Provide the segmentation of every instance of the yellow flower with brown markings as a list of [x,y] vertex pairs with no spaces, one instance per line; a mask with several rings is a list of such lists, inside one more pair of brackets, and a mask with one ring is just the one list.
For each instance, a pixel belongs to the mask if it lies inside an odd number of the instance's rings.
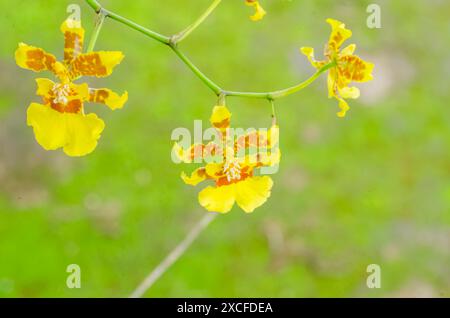
[[21,43],[15,53],[16,63],[21,67],[35,72],[50,71],[59,79],[56,83],[46,78],[36,78],[37,88],[37,95],[42,97],[43,103],[31,103],[27,111],[27,124],[33,128],[36,140],[45,150],[54,150],[62,148],[68,156],[82,156],[90,153],[95,149],[105,124],[95,113],[85,114],[84,102],[92,102],[104,104],[113,110],[122,108],[128,98],[127,92],[120,95],[106,88],[95,89],[89,87],[86,83],[78,84],[73,82],[82,76],[106,77],[111,74],[114,67],[122,61],[124,55],[120,52],[106,51],[83,53],[84,30],[79,21],[68,19],[62,24],[61,29],[65,37],[64,58],[62,62],[57,61],[56,57],[40,48]]
[[250,6],[254,8],[255,12],[250,18],[253,21],[258,21],[262,19],[266,14],[266,12],[257,0],[245,0],[246,4],[246,5]]
[[[207,164],[197,169],[189,176],[183,172],[181,176],[185,183],[194,186],[201,182],[209,180],[215,184],[208,186],[199,192],[198,199],[200,204],[208,211],[223,213],[229,212],[235,203],[246,212],[249,213],[266,202],[270,196],[273,182],[269,176],[258,176],[254,174],[255,170],[264,167],[272,167],[278,164],[280,160],[280,152],[278,148],[278,126],[274,125],[267,131],[253,131],[231,137],[229,131],[231,114],[226,106],[215,106],[210,121],[220,137],[221,142],[211,142],[207,144],[193,144],[186,150],[177,144],[174,145],[174,152],[183,163],[191,163],[199,158],[205,160]],[[206,160],[213,157],[220,160]],[[244,151],[243,157],[238,155]],[[251,150],[258,149],[257,153]]]
[[326,58],[324,61],[317,61],[314,56],[314,49],[310,47],[302,47],[301,52],[306,55],[313,66],[318,69],[333,61],[336,64],[329,71],[327,83],[329,96],[330,98],[335,97],[339,102],[340,112],[336,113],[340,117],[344,117],[349,108],[348,103],[344,100],[349,98],[354,99],[360,97],[360,90],[356,87],[348,87],[352,81],[357,82],[366,82],[373,79],[372,72],[374,64],[365,61],[353,54],[356,48],[356,44],[351,44],[341,50],[342,43],[352,36],[351,30],[346,29],[344,23],[333,19],[327,19],[327,23],[331,25],[332,31],[329,40],[326,46],[324,54]]

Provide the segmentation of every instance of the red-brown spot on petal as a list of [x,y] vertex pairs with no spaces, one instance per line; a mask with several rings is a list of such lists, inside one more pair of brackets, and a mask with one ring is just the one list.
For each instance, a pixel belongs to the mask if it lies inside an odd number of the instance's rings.
[[52,70],[53,66],[56,61],[56,59],[52,56],[48,54],[46,54],[43,50],[39,49],[35,49],[27,51],[27,58],[26,65],[30,68],[35,71],[40,71],[48,69],[48,70]]
[[100,56],[96,53],[89,53],[91,54],[81,55],[76,58],[73,63],[74,72],[86,76],[103,76],[107,74],[107,69],[102,63]]

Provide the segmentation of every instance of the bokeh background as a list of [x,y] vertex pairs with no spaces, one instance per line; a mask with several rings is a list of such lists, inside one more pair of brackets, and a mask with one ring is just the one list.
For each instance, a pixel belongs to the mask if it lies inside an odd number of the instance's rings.
[[[450,174],[449,141],[450,3],[444,0],[376,1],[382,8],[382,29],[369,29],[366,25],[368,1],[260,0],[268,13],[264,20],[255,24],[247,18],[253,12],[239,0],[225,0],[209,19],[180,46],[205,73],[226,89],[263,91],[287,87],[306,79],[314,71],[298,50],[300,46],[313,46],[320,54],[330,31],[324,19],[331,17],[344,21],[352,31],[358,54],[375,65],[375,80],[361,86],[363,97],[350,103],[352,108],[345,119],[336,118],[337,102],[327,99],[325,77],[315,82],[310,88],[276,102],[281,132],[282,161],[269,202],[248,216],[237,208],[215,220],[177,263],[144,295],[150,297],[228,297],[341,297],[416,296],[448,297],[450,292]],[[26,109],[30,102],[36,101],[34,80],[38,75],[15,66],[14,54],[18,41],[36,45],[62,57],[63,39],[59,29],[70,3],[80,4],[88,38],[92,30],[95,14],[83,1],[31,0],[22,1],[0,0],[0,266],[0,297],[126,297],[205,213],[196,201],[200,187],[193,188],[180,181],[180,172],[194,170],[190,165],[175,165],[170,158],[172,130],[177,127],[193,128],[193,119],[208,120],[215,97],[166,47],[110,19],[105,23],[96,49],[124,51],[126,58],[109,78],[88,81],[94,85],[129,91],[130,98],[124,110],[112,112],[99,105],[88,104],[87,110],[98,113],[107,125],[96,152],[84,158],[69,158],[60,151],[46,152],[35,142],[32,129],[26,126]],[[164,34],[171,35],[187,26],[210,4],[208,0],[185,1],[103,0],[105,7]],[[230,98],[227,103],[233,114],[233,125],[244,127],[269,127],[271,106],[265,101]],[[81,266],[82,289],[66,288],[66,267],[73,262]],[[368,289],[366,267],[373,263],[382,266],[382,289]]]

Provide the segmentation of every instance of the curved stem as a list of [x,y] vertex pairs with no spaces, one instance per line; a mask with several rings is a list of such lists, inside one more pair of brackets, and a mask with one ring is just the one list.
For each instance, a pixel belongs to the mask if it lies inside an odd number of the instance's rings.
[[308,79],[299,84],[292,87],[280,90],[270,93],[270,98],[272,99],[276,99],[284,97],[290,95],[299,91],[305,88],[315,81],[322,73],[336,65],[335,62],[330,62],[332,63],[327,64],[320,69]]
[[168,45],[170,42],[170,38],[151,30],[144,27],[128,19],[121,16],[102,7],[102,6],[98,1],[94,0],[86,0],[87,4],[93,8],[97,13],[103,11],[106,17],[110,17],[110,18],[144,34],[160,42]]
[[222,91],[222,89],[204,74],[190,61],[188,57],[175,46],[171,46],[172,49],[183,62],[192,70],[195,75],[200,78],[200,80],[208,86],[216,95],[220,95]]
[[156,268],[149,274],[133,292],[130,296],[130,298],[138,298],[142,297],[145,292],[169,269],[190,246],[193,242],[198,236],[214,219],[219,213],[207,213],[194,227],[187,235],[182,242],[180,242]]
[[251,98],[256,98],[272,100],[284,97],[297,92],[308,86],[318,78],[320,74],[332,67],[335,66],[335,61],[327,64],[317,71],[315,74],[305,81],[295,86],[280,90],[269,92],[250,92],[228,91],[224,90],[212,80],[205,75],[198,67],[194,65],[184,53],[177,47],[177,43],[188,35],[205,20],[221,1],[215,0],[200,18],[184,31],[177,35],[171,37],[165,36],[142,26],[132,21],[106,9],[96,0],[86,0],[87,4],[93,8],[98,13],[102,13],[105,17],[109,17],[114,20],[142,33],[147,36],[169,46],[176,54],[191,70],[196,76],[218,96],[224,96],[222,97],[233,96]]
[[332,63],[327,64],[320,69],[308,79],[294,86],[284,89],[276,91],[256,93],[252,92],[223,91],[226,96],[232,96],[254,98],[260,98],[264,99],[273,100],[287,96],[297,92],[305,88],[315,81],[322,73],[334,66],[335,66],[335,62],[330,62]]
[[126,25],[133,29],[134,29],[160,42],[168,45],[170,42],[170,38],[151,30],[144,27],[136,23],[117,14],[107,10],[104,10],[107,12],[107,16],[116,21]]
[[213,2],[208,8],[194,23],[189,26],[184,30],[177,34],[172,37],[172,42],[175,44],[179,43],[192,33],[201,23],[205,21],[208,16],[214,11],[216,7],[220,4],[221,0],[214,0]]

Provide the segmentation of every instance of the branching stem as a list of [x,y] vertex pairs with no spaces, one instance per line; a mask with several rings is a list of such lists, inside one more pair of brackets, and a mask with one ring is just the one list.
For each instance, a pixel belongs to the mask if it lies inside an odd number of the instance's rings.
[[[131,28],[171,48],[180,60],[211,90],[215,93],[218,98],[218,104],[225,104],[226,97],[240,97],[266,99],[271,102],[274,125],[276,122],[274,100],[293,94],[305,88],[315,81],[322,73],[336,65],[334,61],[325,65],[319,69],[308,79],[294,86],[276,91],[264,92],[245,92],[225,90],[208,77],[179,49],[178,44],[189,36],[213,11],[220,4],[221,0],[214,0],[205,12],[191,25],[181,32],[170,37],[166,36],[144,27],[132,21],[106,9],[96,0],[86,0],[87,4],[99,15],[88,47],[88,52],[93,50],[104,22],[105,18],[110,18]],[[189,247],[197,237],[218,214],[213,213],[208,213],[194,227],[185,238],[145,279],[131,295],[130,297],[141,297],[178,259]]]
[[178,44],[188,36],[213,12],[216,7],[220,4],[221,0],[214,0],[205,12],[192,24],[184,30],[179,33],[172,36],[166,36],[144,27],[132,21],[106,9],[96,0],[86,0],[87,4],[95,10],[99,16],[99,21],[96,25],[88,50],[92,50],[94,47],[104,20],[108,17],[133,29],[140,32],[149,37],[157,41],[170,47],[184,64],[217,96],[221,96],[222,100],[229,96],[252,98],[266,99],[270,101],[288,96],[297,92],[305,88],[315,81],[322,73],[335,65],[334,61],[325,65],[310,77],[306,80],[294,86],[276,91],[266,92],[245,92],[226,90],[222,88],[207,76],[179,49]]
[[200,24],[204,22],[207,18],[215,9],[220,3],[223,0],[214,0],[212,3],[202,15],[192,24],[186,28],[186,29],[175,35],[171,38],[172,43],[177,44],[183,40],[193,32]]

